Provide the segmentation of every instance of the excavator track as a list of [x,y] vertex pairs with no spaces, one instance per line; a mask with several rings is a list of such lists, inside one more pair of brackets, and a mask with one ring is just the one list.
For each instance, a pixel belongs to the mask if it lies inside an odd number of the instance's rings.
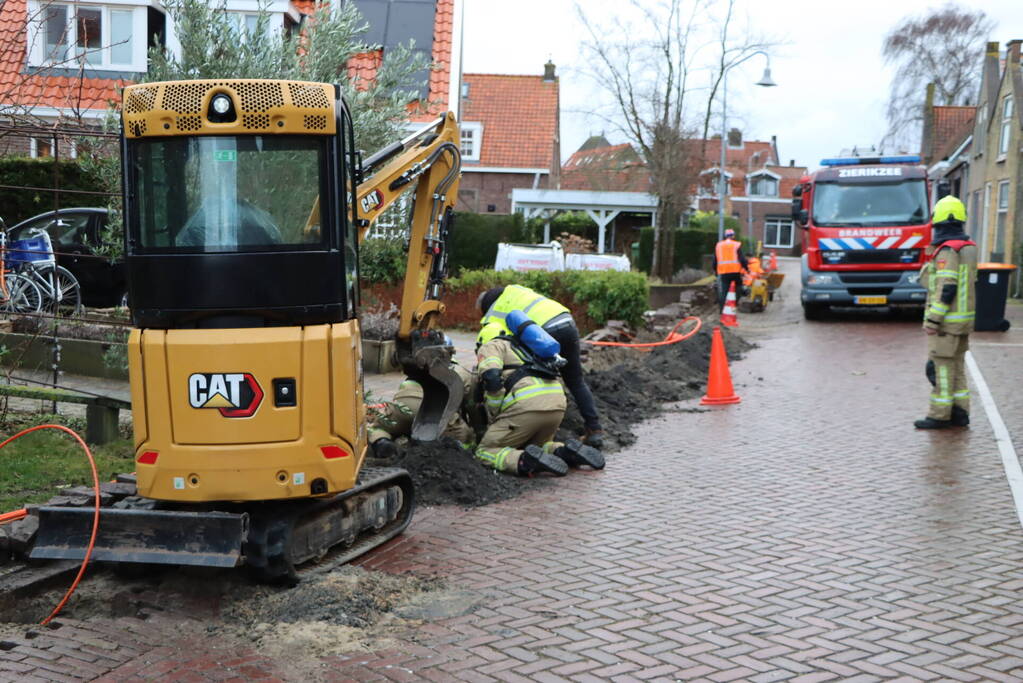
[[[189,566],[234,567],[244,565],[260,581],[294,583],[298,579],[297,566],[328,556],[333,567],[350,561],[400,534],[410,523],[415,507],[414,487],[408,472],[397,468],[362,468],[355,488],[332,496],[294,501],[269,501],[260,503],[165,507],[158,502],[141,499],[136,507],[101,508],[99,531],[91,558],[98,561]],[[38,511],[40,524],[29,558],[33,559],[82,559],[88,546],[93,516],[93,507],[40,507]]]

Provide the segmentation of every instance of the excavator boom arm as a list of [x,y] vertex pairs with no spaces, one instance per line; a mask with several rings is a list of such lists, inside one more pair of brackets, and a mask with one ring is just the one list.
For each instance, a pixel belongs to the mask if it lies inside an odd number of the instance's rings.
[[364,162],[362,172],[370,178],[361,181],[357,189],[357,224],[361,244],[374,220],[406,192],[415,189],[397,340],[397,356],[404,372],[423,386],[424,399],[412,426],[412,437],[426,442],[438,438],[461,402],[463,391],[461,379],[450,368],[450,349],[446,346],[444,335],[433,327],[444,308],[439,299],[447,269],[448,245],[460,174],[459,132],[452,113],[448,113],[409,137],[378,152]]

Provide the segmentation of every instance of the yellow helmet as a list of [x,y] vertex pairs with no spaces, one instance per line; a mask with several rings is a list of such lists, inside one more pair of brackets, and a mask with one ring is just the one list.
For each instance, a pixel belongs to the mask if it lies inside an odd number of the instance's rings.
[[961,223],[966,223],[966,210],[964,204],[957,198],[951,195],[947,195],[938,201],[934,206],[932,218],[932,224],[943,223],[947,221],[957,221]]

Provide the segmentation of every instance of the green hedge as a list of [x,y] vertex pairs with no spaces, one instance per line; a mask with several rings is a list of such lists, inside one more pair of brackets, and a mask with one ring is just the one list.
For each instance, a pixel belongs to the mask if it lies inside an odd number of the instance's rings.
[[407,251],[404,239],[396,238],[371,238],[363,241],[359,247],[359,271],[360,279],[368,283],[395,284],[403,280],[407,265]]
[[[59,161],[58,168],[61,191],[59,201],[61,208],[76,207],[106,207],[108,197],[73,193],[74,190],[100,191],[104,189],[96,176],[83,170],[75,160]],[[54,163],[52,159],[34,159],[14,157],[0,158],[0,185],[45,188],[54,188]],[[54,193],[46,191],[0,188],[0,214],[9,228],[23,220],[54,209]]]
[[[702,255],[712,254],[718,240],[716,224],[713,231],[698,229],[676,229],[674,246],[675,250],[673,273],[685,267],[702,268]],[[643,272],[650,273],[653,250],[654,234],[654,227],[641,228],[638,262],[633,265]],[[738,221],[733,217],[726,217],[725,228],[730,228],[736,231],[743,246],[743,253],[748,255],[752,253],[752,240],[740,234],[738,228]]]
[[604,324],[608,319],[624,320],[633,325],[638,325],[649,303],[649,284],[645,275],[635,272],[601,271],[562,271],[552,272],[540,271],[520,272],[512,271],[477,270],[464,272],[448,281],[447,288],[451,293],[480,291],[501,285],[520,284],[569,305],[569,296],[598,324]]
[[496,261],[498,242],[522,243],[533,241],[521,214],[501,215],[460,212],[455,214],[455,225],[451,240],[449,266],[451,273],[456,274],[463,270],[469,270],[493,267]]

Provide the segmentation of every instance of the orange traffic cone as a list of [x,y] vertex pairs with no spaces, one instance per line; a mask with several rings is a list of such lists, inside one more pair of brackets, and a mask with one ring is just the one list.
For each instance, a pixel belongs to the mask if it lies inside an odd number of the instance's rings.
[[736,283],[733,281],[730,286],[723,309],[721,313],[720,324],[731,327],[739,327],[736,312]]
[[707,393],[700,401],[701,405],[721,405],[738,403],[742,400],[734,392],[726,352],[720,327],[716,326],[713,331]]
[[778,268],[777,257],[776,250],[772,250],[770,254],[770,260],[769,267],[771,271],[776,271]]

